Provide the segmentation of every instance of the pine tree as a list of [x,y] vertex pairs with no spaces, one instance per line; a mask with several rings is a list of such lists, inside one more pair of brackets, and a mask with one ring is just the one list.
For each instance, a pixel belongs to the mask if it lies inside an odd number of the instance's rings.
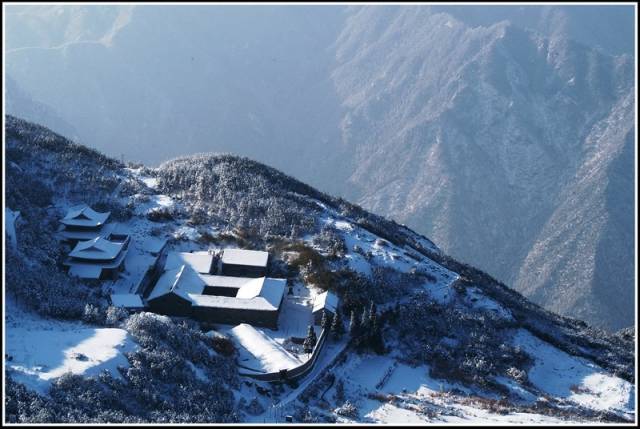
[[360,326],[359,325],[359,320],[356,315],[355,310],[352,310],[350,320],[349,331],[352,337],[358,335]]
[[369,340],[369,345],[376,353],[380,354],[384,353],[385,349],[382,331],[381,321],[376,317],[372,325],[371,334]]
[[331,317],[327,311],[323,309],[323,313],[321,323],[321,327],[323,330],[328,329],[330,328],[331,324]]
[[317,341],[317,337],[316,336],[315,331],[312,325],[309,325],[308,329],[308,333],[306,338],[304,341],[303,346],[305,353],[311,353]]
[[344,332],[344,326],[343,328],[342,318],[339,311],[336,311],[336,313],[333,319],[331,326],[331,332],[334,337],[338,339],[341,338]]
[[366,330],[369,326],[369,314],[366,307],[363,307],[363,310],[360,321],[360,327],[363,329],[361,330]]
[[374,312],[375,313],[370,313],[369,318],[369,323],[370,331],[373,332],[374,332],[377,326],[378,322],[378,317],[376,313]]
[[373,319],[375,319],[377,315],[377,308],[374,302],[372,301],[370,306],[369,315],[369,319],[370,323],[373,323]]

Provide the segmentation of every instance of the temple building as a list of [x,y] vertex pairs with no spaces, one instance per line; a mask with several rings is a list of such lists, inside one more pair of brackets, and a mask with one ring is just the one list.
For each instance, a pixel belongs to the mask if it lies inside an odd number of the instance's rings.
[[[216,256],[210,252],[173,252],[168,254],[164,272],[146,298],[150,310],[157,313],[175,316],[188,316],[203,321],[227,324],[247,323],[276,329],[287,280],[262,277],[240,277],[228,275],[212,275],[215,266]],[[232,272],[240,267],[258,267],[266,272],[266,261],[268,256],[267,252],[241,251],[254,253],[245,254],[231,258],[234,267]],[[229,256],[228,251],[241,249],[226,249],[223,255]],[[252,273],[260,273],[256,268]]]
[[101,279],[116,279],[119,272],[123,270],[124,266],[124,262],[129,243],[129,236],[127,236],[120,241],[110,241],[102,237],[98,237],[91,240],[83,241],[78,242],[63,263],[65,266],[69,267],[69,273],[80,278]]
[[85,204],[82,204],[69,209],[65,217],[60,220],[61,228],[59,231],[59,235],[62,240],[74,245],[80,241],[86,241],[94,239],[97,237],[108,235],[111,231],[110,225],[106,224],[111,212],[100,213],[95,211]]

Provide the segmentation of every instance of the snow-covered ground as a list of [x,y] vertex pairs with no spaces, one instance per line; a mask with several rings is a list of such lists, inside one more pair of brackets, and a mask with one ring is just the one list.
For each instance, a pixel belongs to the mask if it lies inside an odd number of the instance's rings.
[[313,301],[315,296],[312,292],[299,282],[294,285],[294,295],[289,295],[285,290],[285,295],[283,299],[281,310],[278,321],[278,331],[270,331],[272,336],[278,338],[282,341],[289,337],[306,337],[308,326],[313,323],[312,312]]
[[517,424],[531,424],[540,425],[551,424],[555,425],[573,423],[564,420],[544,415],[529,413],[515,413],[503,414],[493,413],[487,410],[470,406],[458,404],[453,408],[450,415],[442,415],[437,418],[431,418],[427,415],[418,407],[403,408],[393,404],[385,403],[368,414],[364,418],[377,423],[390,424],[415,424],[442,423],[460,425],[480,425],[484,426],[494,424],[500,425]]
[[[391,356],[362,355],[353,357],[334,371],[336,377],[340,377],[344,383],[346,399],[355,404],[358,410],[358,417],[350,418],[338,415],[338,422],[345,423],[367,422],[389,424],[414,424],[443,423],[484,425],[493,423],[500,424],[528,423],[533,424],[551,424],[570,423],[561,419],[533,413],[516,413],[500,414],[492,412],[480,406],[475,406],[472,398],[466,404],[461,397],[454,398],[450,391],[457,389],[473,396],[474,392],[463,386],[432,378],[429,374],[429,367],[425,365],[414,367],[399,363]],[[366,397],[370,392],[390,400],[379,400]],[[324,397],[331,397],[334,393],[333,389]],[[392,375],[385,377],[388,373]]]
[[32,313],[22,310],[14,303],[8,300],[7,305],[5,332],[5,352],[10,358],[5,359],[6,367],[14,379],[39,392],[44,394],[51,381],[68,372],[90,376],[108,370],[115,378],[120,376],[117,366],[128,367],[128,361],[122,353],[135,350],[137,346],[125,330],[114,328],[97,328],[83,323],[44,319]]
[[552,396],[563,398],[594,410],[608,410],[630,418],[635,416],[635,387],[630,383],[618,377],[613,376],[595,364],[577,357],[572,356],[543,341],[526,330],[520,329],[514,337],[514,344],[520,347],[535,359],[535,364],[528,373],[529,379],[534,386]]
[[350,269],[368,276],[372,275],[372,267],[376,266],[392,268],[400,272],[408,273],[413,269],[428,273],[435,277],[435,281],[425,281],[422,286],[433,300],[442,304],[448,304],[454,296],[451,286],[459,277],[457,273],[448,270],[426,256],[406,247],[400,247],[374,234],[363,228],[335,215],[335,211],[327,210],[327,214],[322,219],[324,225],[331,226],[340,232],[344,240],[347,251],[345,258]]
[[146,186],[152,189],[154,189],[157,187],[158,183],[158,182],[157,178],[154,177],[140,176],[140,178]]
[[141,174],[143,168],[134,168],[126,167],[125,170],[129,172],[140,180],[149,188],[153,189],[157,188],[158,181],[156,177],[148,176]]
[[169,196],[161,194],[153,195],[142,197],[135,206],[134,213],[140,215],[145,215],[149,210],[159,208],[169,208],[173,207],[175,203]]

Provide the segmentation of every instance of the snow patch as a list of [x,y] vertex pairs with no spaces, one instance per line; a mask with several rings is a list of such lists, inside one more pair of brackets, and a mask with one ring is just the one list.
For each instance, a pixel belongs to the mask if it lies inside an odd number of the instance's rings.
[[146,177],[140,176],[140,180],[148,187],[152,189],[156,189],[158,185],[158,179],[154,177]]
[[174,238],[179,239],[186,239],[191,241],[195,241],[199,239],[201,235],[196,228],[188,226],[182,225],[175,230],[173,234]]
[[339,230],[349,232],[353,230],[354,228],[352,224],[348,222],[344,221],[336,220],[338,221],[334,221],[333,225]]

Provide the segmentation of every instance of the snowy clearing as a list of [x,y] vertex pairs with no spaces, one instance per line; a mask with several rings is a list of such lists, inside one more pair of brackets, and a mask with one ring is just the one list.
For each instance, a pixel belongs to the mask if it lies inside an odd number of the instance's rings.
[[153,177],[141,176],[139,176],[140,180],[148,187],[152,189],[153,189],[157,188],[158,182],[157,178]]
[[78,322],[70,322],[42,319],[36,315],[21,311],[12,306],[11,312],[12,316],[7,320],[6,331],[6,352],[12,359],[6,361],[7,368],[16,380],[41,393],[45,393],[48,386],[51,381],[67,372],[88,376],[95,375],[106,369],[115,377],[119,377],[118,366],[128,367],[128,361],[122,353],[135,350],[137,346],[125,330],[114,328],[97,328]]
[[609,374],[597,365],[579,358],[572,356],[541,340],[526,330],[520,329],[514,337],[514,344],[520,347],[535,359],[535,364],[529,372],[529,380],[539,389],[553,396],[564,398],[591,409],[598,410],[607,410],[625,415],[633,419],[635,412],[635,387],[630,383],[622,379]]

